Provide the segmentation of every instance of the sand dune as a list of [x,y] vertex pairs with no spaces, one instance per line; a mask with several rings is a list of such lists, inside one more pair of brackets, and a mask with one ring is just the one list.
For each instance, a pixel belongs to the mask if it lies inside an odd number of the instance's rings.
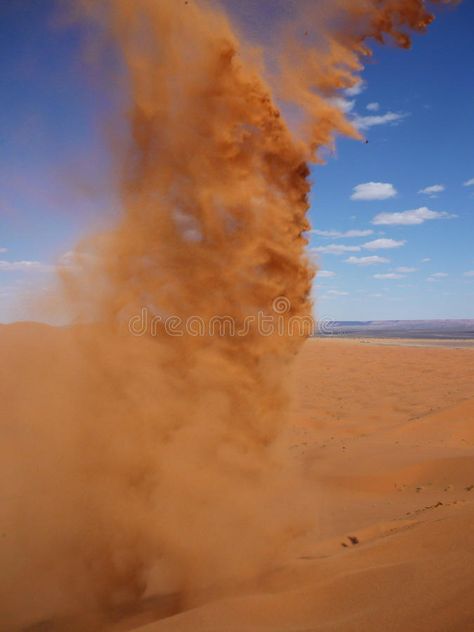
[[[355,341],[308,340],[297,360],[294,377],[296,395],[290,423],[280,441],[289,480],[296,481],[279,503],[284,507],[306,505],[312,520],[301,525],[296,514],[294,531],[290,531],[266,570],[252,580],[221,587],[195,597],[183,607],[173,595],[158,596],[151,594],[135,611],[119,610],[107,625],[88,621],[44,621],[28,630],[100,630],[154,632],[308,632],[312,631],[357,632],[461,632],[474,630],[474,606],[472,601],[474,557],[474,354],[469,350],[362,345]],[[61,371],[61,354],[74,352],[63,343],[68,331],[24,325],[1,329],[0,338],[4,355],[0,378],[4,397],[16,398],[18,417],[22,414],[21,396],[13,391],[15,384],[36,382],[36,388],[28,389],[37,406],[68,407],[51,385],[75,378]],[[12,447],[18,432],[31,433],[28,458],[38,450],[38,428],[17,425],[11,411],[2,421],[2,431],[10,448],[3,455],[4,509],[8,507],[8,495],[25,494],[24,484],[16,490],[18,459]],[[11,564],[11,524],[2,523],[1,558]],[[33,526],[35,503],[43,503],[42,491],[33,484],[24,499]],[[49,428],[48,441],[62,442],[61,428]],[[27,612],[38,606],[19,594],[18,601]],[[51,481],[62,464],[60,457],[51,464]],[[70,528],[61,508],[56,510],[64,529]]]
[[141,632],[176,631],[228,632],[393,631],[460,632],[474,629],[474,606],[472,602],[474,555],[474,390],[472,382],[474,355],[470,351],[359,345],[357,341],[341,342],[309,341],[298,359],[296,373],[298,392],[294,413],[294,424],[287,436],[289,457],[300,464],[305,474],[300,483],[314,498],[315,528],[297,538],[282,554],[278,565],[252,586],[241,587],[241,594],[207,603],[173,617],[135,628]]
[[338,548],[335,540],[333,552],[304,558],[291,569],[278,574],[262,588],[260,593],[217,602],[158,623],[139,628],[142,632],[192,630],[219,631],[254,631],[267,630],[284,632],[387,630],[457,632],[474,629],[474,614],[472,604],[472,566],[474,559],[469,533],[474,525],[474,512],[471,504],[460,509],[449,507],[429,511],[412,522],[400,521],[379,529],[361,531],[362,543]]

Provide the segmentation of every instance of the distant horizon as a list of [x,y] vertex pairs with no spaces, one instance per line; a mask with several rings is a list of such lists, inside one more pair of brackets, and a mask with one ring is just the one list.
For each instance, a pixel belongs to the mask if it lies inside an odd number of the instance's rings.
[[384,319],[371,318],[367,319],[360,320],[356,319],[339,319],[333,322],[352,322],[357,323],[380,322],[446,322],[455,322],[459,321],[466,322],[474,322],[474,318],[409,318],[398,318]]
[[[381,319],[377,318],[359,319],[340,319],[316,318],[313,319],[316,323],[321,321],[337,323],[352,323],[356,324],[377,323],[393,323],[397,322],[412,323],[425,323],[448,322],[463,322],[474,323],[474,318],[397,318]],[[48,322],[44,320],[24,319],[20,319],[5,322],[0,320],[0,326],[6,326],[18,324],[24,324],[43,325],[53,327],[70,327],[99,324],[94,322],[85,323],[81,322],[74,322],[59,324]]]

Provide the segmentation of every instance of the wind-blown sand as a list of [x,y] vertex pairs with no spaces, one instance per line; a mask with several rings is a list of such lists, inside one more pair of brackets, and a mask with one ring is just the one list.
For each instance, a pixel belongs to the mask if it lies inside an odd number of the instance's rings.
[[[162,618],[167,604],[151,600],[136,614],[118,614],[112,626],[94,627],[90,623],[41,624],[28,630],[136,630],[142,632],[306,632],[315,631],[356,632],[464,632],[474,629],[474,427],[474,353],[468,349],[447,349],[366,345],[355,341],[309,340],[296,360],[295,374],[296,397],[290,423],[281,440],[289,476],[297,484],[288,494],[304,497],[313,522],[299,527],[299,516],[295,516],[295,528],[275,555],[273,564],[261,577],[202,597],[179,614]],[[11,400],[13,385],[38,377],[36,401],[45,405],[56,396],[45,387],[53,384],[46,371],[51,370],[57,381],[60,369],[58,344],[66,332],[38,326],[20,325],[2,329],[0,339],[11,366],[2,368],[3,398]],[[4,494],[15,493],[15,479],[11,448],[4,456]],[[51,357],[35,354],[45,362],[27,366],[25,349],[42,349],[51,346]],[[1,556],[6,560],[14,534],[2,524]],[[4,423],[10,442],[15,430],[15,411],[11,409]],[[42,504],[43,499],[34,493],[22,501]],[[32,606],[18,595],[18,603],[26,612]],[[35,521],[28,526],[34,539]],[[290,499],[281,497],[283,509]],[[29,456],[15,455],[17,461]]]
[[474,353],[468,350],[361,345],[356,341],[344,341],[334,346],[333,341],[310,340],[297,360],[296,374],[298,387],[293,426],[287,437],[288,458],[303,466],[301,485],[313,490],[315,529],[297,537],[287,551],[282,550],[280,563],[273,571],[237,596],[216,600],[168,619],[136,628],[142,632],[175,631],[230,632],[391,631],[462,632],[474,629],[474,534]]

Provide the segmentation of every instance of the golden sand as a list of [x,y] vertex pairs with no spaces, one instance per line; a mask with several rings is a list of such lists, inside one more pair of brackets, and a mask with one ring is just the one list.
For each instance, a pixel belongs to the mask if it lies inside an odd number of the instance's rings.
[[[79,529],[84,537],[96,517],[81,509],[80,497],[69,499],[65,496],[73,469],[71,445],[77,440],[64,416],[70,406],[55,386],[75,379],[73,373],[66,379],[64,366],[80,366],[70,345],[63,345],[68,332],[35,325],[18,325],[0,329],[4,363],[1,368],[2,401],[11,403],[3,409],[2,506],[2,615],[9,609],[31,621],[49,599],[50,611],[43,630],[121,630],[199,632],[281,632],[338,631],[462,632],[474,629],[473,577],[474,557],[474,353],[468,349],[448,349],[362,344],[358,341],[309,340],[297,358],[294,379],[295,399],[289,421],[279,440],[280,476],[287,484],[271,508],[254,505],[254,516],[264,527],[285,515],[292,526],[278,542],[271,559],[255,576],[195,594],[183,603],[177,594],[151,594],[135,608],[117,608],[110,619],[55,618],[54,603],[59,607],[75,588],[71,563],[67,566],[69,574],[55,598],[50,580],[51,571],[65,560],[53,554],[70,555],[64,542]],[[224,537],[234,537],[234,555],[246,549],[238,533],[244,534],[245,527],[231,529],[228,524]],[[200,533],[193,522],[178,528],[188,532],[196,550],[208,554],[208,548],[199,548]],[[84,479],[84,498],[93,491]],[[30,629],[9,623],[5,630]],[[203,513],[217,511],[213,504]],[[235,487],[235,500],[242,499]],[[12,593],[13,580],[19,588]],[[52,528],[56,536],[47,539]]]
[[288,457],[302,466],[301,486],[312,491],[316,526],[281,551],[281,566],[237,597],[218,600],[177,616],[138,629],[144,632],[170,631],[283,632],[309,631],[362,632],[400,631],[407,632],[460,632],[474,629],[474,605],[472,600],[474,556],[474,353],[467,350],[365,345],[355,341],[311,341],[307,343],[297,361],[298,396],[287,447]]

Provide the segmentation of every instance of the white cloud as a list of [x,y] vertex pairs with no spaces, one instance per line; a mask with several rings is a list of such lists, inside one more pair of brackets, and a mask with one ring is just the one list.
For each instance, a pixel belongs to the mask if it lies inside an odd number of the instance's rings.
[[7,248],[1,247],[0,248],[0,253],[6,253],[8,251]]
[[436,184],[424,188],[419,191],[420,194],[425,194],[430,196],[431,197],[436,197],[438,193],[444,192],[446,188],[445,185],[440,184]]
[[380,238],[382,239],[377,239],[366,243],[361,246],[365,249],[373,250],[380,249],[388,249],[397,248],[405,245],[406,241],[402,240],[399,241],[391,239],[385,238]]
[[336,239],[343,238],[348,238],[365,237],[373,234],[375,232],[371,229],[363,230],[350,230],[342,232],[333,230],[326,231],[314,229],[308,232],[315,234],[319,236]]
[[337,296],[347,296],[350,294],[347,292],[336,290],[328,290],[327,293],[328,295]]
[[360,95],[366,88],[366,82],[362,80],[360,80],[355,84],[349,88],[344,91],[347,96],[352,97]]
[[24,260],[20,261],[10,261],[0,260],[0,271],[18,271],[43,270],[48,269],[48,266],[37,261],[28,261]]
[[466,271],[464,274],[464,276],[469,277],[474,277],[474,270],[470,270],[472,271]]
[[347,246],[340,244],[328,244],[330,245],[313,248],[309,251],[318,254],[326,254],[341,255],[350,252],[358,252],[362,249],[358,246]]
[[364,116],[356,115],[351,122],[360,130],[366,130],[372,127],[377,126],[384,125],[389,123],[394,124],[398,123],[408,116],[408,114],[404,113],[387,112],[386,114],[380,115],[370,115]]
[[346,114],[350,113],[353,109],[355,105],[355,101],[346,99],[342,97],[334,97],[330,99],[329,98],[329,102],[344,113]]
[[404,278],[404,275],[396,273],[387,273],[385,274],[377,274],[373,275],[373,278],[381,280],[395,280]]
[[350,264],[357,265],[361,265],[365,266],[370,265],[386,263],[389,263],[389,259],[383,257],[372,255],[374,256],[370,256],[360,257],[352,256],[345,260],[345,262]]
[[418,225],[424,223],[425,221],[437,219],[447,219],[456,217],[457,216],[446,212],[433,211],[424,206],[417,209],[391,213],[381,213],[375,216],[372,221],[372,224],[377,225]]
[[356,185],[351,196],[351,200],[385,200],[396,196],[397,192],[393,185],[391,183],[371,182]]
[[324,270],[319,270],[317,273],[317,277],[320,278],[331,278],[336,276],[336,273],[332,271]]
[[93,265],[97,260],[97,255],[83,250],[77,249],[73,251],[68,251],[63,254],[57,261],[57,265],[63,268],[75,268],[84,267],[89,265]]
[[463,183],[466,188],[467,187],[474,186],[474,178],[472,178]]
[[58,261],[58,265],[62,267],[70,267],[74,266],[77,262],[79,255],[77,252],[71,251],[67,251],[60,257]]
[[412,267],[400,266],[395,269],[395,272],[404,274],[416,272],[417,270],[416,268]]
[[378,111],[380,108],[380,104],[377,102],[372,102],[368,104],[367,103],[366,109],[373,112]]
[[435,282],[445,278],[449,276],[447,273],[441,272],[437,272],[439,273],[434,273],[430,275],[427,279],[427,281],[431,282]]
[[422,263],[426,263],[431,262],[431,258],[427,257],[425,259],[424,257],[421,261]]

